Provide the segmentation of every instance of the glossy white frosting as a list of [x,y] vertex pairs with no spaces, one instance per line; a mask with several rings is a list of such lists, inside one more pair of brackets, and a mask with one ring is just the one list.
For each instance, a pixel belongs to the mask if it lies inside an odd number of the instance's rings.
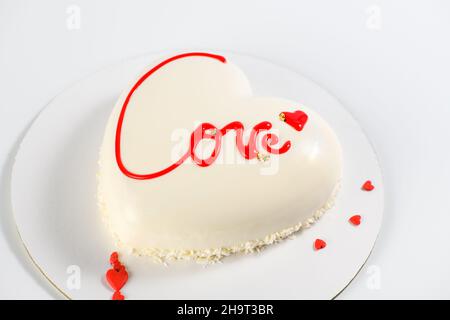
[[[118,118],[125,98],[131,87],[124,91],[113,110],[107,125],[100,153],[98,180],[98,197],[101,210],[111,231],[118,243],[138,254],[152,256],[160,260],[190,258],[197,260],[214,261],[232,253],[251,252],[286,237],[312,222],[331,206],[342,174],[342,158],[340,145],[333,131],[319,115],[306,107],[284,99],[253,96],[249,82],[243,73],[229,61],[225,63],[202,57],[189,57],[170,63],[145,80],[134,93],[128,105],[122,129],[122,160],[130,171],[143,174],[160,170],[175,162],[188,149],[190,134],[200,122],[209,122],[220,128],[233,121],[241,121],[248,131],[259,122],[270,121],[273,125],[271,131],[279,136],[280,142],[291,141],[291,150],[279,155],[273,154],[265,161],[244,159],[235,146],[235,134],[229,133],[223,137],[220,158],[209,167],[200,167],[188,160],[172,172],[152,180],[136,180],[125,175],[119,170],[115,155],[115,137]],[[300,133],[279,119],[279,112],[301,110],[310,118]],[[213,145],[212,140],[204,143],[205,149]]]

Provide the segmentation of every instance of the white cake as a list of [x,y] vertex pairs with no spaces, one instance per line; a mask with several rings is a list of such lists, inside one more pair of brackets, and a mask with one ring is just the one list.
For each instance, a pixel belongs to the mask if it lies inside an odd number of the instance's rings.
[[[313,222],[331,207],[339,186],[342,173],[342,157],[339,142],[331,127],[314,111],[298,103],[278,98],[253,96],[250,84],[241,70],[223,57],[204,53],[188,53],[155,62],[119,98],[108,121],[100,153],[98,183],[98,198],[101,211],[117,243],[139,255],[147,255],[163,261],[170,259],[189,259],[212,262],[234,253],[249,253],[285,238]],[[243,138],[238,137],[243,127]]]

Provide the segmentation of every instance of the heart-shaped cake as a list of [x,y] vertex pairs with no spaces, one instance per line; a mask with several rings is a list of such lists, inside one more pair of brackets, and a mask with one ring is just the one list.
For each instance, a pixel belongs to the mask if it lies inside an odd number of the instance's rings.
[[213,262],[233,253],[249,253],[285,238],[313,222],[331,207],[339,186],[342,173],[342,156],[338,139],[328,124],[314,111],[298,103],[278,98],[253,96],[249,81],[239,68],[222,56],[206,53],[186,53],[156,62],[122,94],[114,108],[107,124],[100,154],[98,180],[98,196],[100,208],[113,235],[119,244],[130,249],[136,254],[151,256],[159,260],[174,259],[191,259],[199,261]]

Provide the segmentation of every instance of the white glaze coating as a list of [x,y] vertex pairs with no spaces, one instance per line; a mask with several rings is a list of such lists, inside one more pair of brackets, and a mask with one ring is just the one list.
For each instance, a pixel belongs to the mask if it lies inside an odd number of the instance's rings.
[[[270,121],[273,125],[272,132],[279,136],[280,142],[291,141],[292,147],[286,154],[270,155],[268,161],[244,160],[235,146],[235,136],[231,133],[224,136],[220,158],[209,167],[204,168],[187,161],[170,173],[158,178],[149,180],[135,180],[124,175],[117,166],[114,150],[115,133],[119,113],[129,88],[120,97],[107,124],[99,162],[99,204],[113,235],[119,243],[139,254],[150,255],[162,260],[169,258],[189,258],[214,261],[231,253],[250,252],[287,237],[322,214],[331,205],[342,174],[342,156],[338,140],[330,127],[312,110],[293,102],[277,98],[253,97],[250,86],[244,74],[229,61],[225,63],[201,57],[192,57],[172,62],[147,79],[135,92],[128,106],[122,131],[122,158],[129,171],[144,173],[157,171],[175,162],[188,148],[190,134],[200,122],[209,122],[220,128],[233,121],[241,121],[248,130],[261,121]],[[310,117],[303,131],[299,132],[277,118],[280,112],[302,110]],[[214,143],[210,141],[204,144],[210,147]],[[175,157],[174,150],[180,151]]]

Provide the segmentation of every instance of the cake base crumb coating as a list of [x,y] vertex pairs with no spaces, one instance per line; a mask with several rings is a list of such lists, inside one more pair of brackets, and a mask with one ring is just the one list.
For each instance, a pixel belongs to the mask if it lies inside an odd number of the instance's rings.
[[109,224],[108,214],[99,189],[98,195],[98,206],[104,222],[111,233],[117,247],[136,256],[151,258],[156,263],[166,264],[169,262],[184,260],[185,261],[194,261],[201,264],[213,264],[219,262],[224,258],[236,254],[249,254],[259,252],[267,246],[280,242],[293,236],[302,230],[308,228],[319,220],[325,212],[329,211],[334,205],[336,197],[340,189],[341,185],[340,182],[335,188],[329,200],[319,209],[311,215],[311,217],[293,226],[277,232],[268,235],[261,239],[252,240],[229,247],[209,248],[188,250],[190,249],[174,250],[145,247],[139,248],[133,247],[121,241],[117,234],[112,231]]

